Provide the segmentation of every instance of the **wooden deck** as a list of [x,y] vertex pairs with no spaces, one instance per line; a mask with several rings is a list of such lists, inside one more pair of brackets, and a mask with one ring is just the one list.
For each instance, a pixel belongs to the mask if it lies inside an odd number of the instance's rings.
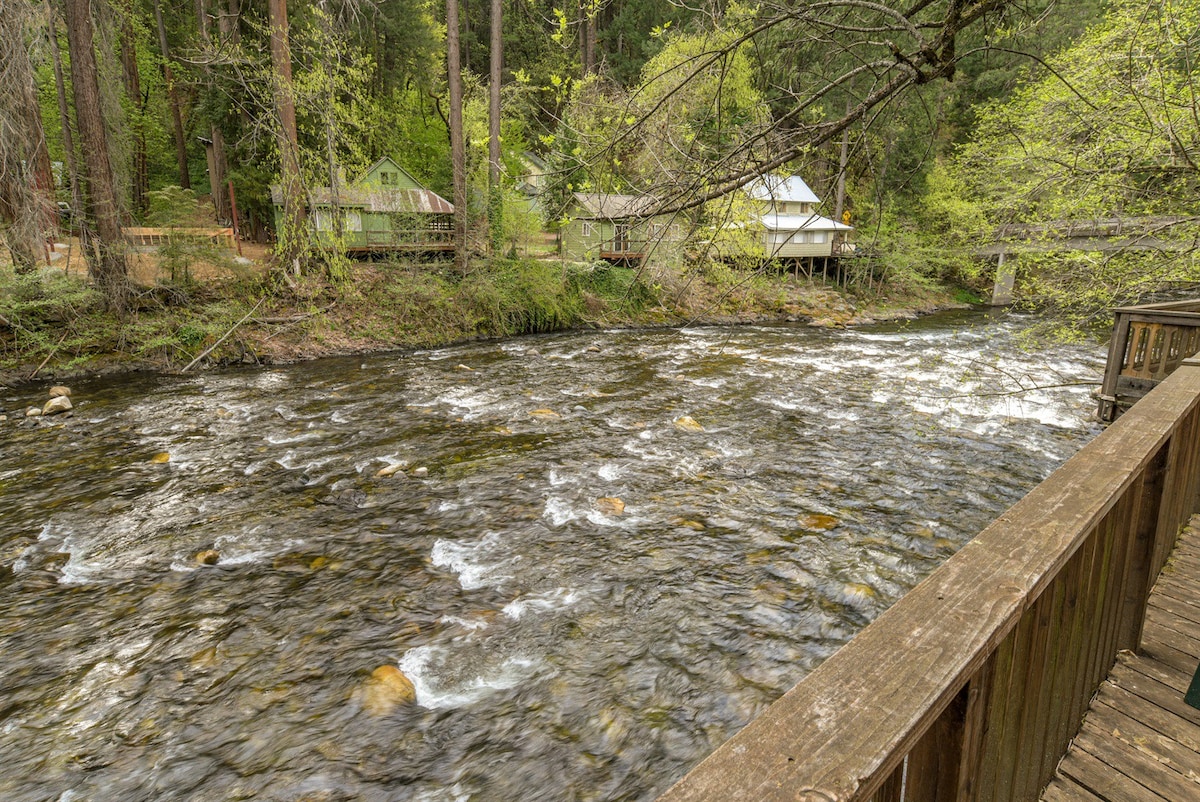
[[1182,701],[1200,658],[1200,515],[1192,518],[1150,596],[1139,655],[1123,651],[1091,704],[1080,731],[1041,798],[1047,802],[1110,800],[1114,802],[1177,802],[1200,799],[1200,712]]

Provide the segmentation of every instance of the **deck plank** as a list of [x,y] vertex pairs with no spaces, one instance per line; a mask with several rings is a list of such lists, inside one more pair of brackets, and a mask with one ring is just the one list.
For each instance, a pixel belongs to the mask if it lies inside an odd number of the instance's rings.
[[1043,798],[1047,802],[1104,802],[1103,799],[1082,786],[1067,778],[1060,776],[1056,776],[1044,791]]
[[1200,553],[1200,516],[1193,518],[1150,596],[1139,654],[1122,652],[1092,701],[1081,728],[1051,783],[1041,792],[1044,802],[1169,800],[1200,799],[1200,711],[1182,701],[1200,658]]

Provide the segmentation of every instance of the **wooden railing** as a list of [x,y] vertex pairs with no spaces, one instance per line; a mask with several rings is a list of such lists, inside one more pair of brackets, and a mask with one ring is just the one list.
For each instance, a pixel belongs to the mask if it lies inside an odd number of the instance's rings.
[[440,227],[429,228],[398,229],[387,231],[370,230],[353,232],[348,232],[346,239],[348,243],[347,250],[354,251],[387,250],[454,250],[454,231]]
[[1001,802],[1036,799],[1078,727],[1089,700],[1113,664],[1118,650],[1137,647],[1148,594],[1200,492],[1200,359],[1190,360],[1120,419],[662,796],[659,802],[858,802],[939,802],[949,800]]
[[1184,359],[1193,356],[1200,348],[1200,300],[1185,301],[1118,308],[1114,310],[1115,318],[1104,379],[1099,396],[1097,415],[1102,421],[1111,422],[1178,367]]

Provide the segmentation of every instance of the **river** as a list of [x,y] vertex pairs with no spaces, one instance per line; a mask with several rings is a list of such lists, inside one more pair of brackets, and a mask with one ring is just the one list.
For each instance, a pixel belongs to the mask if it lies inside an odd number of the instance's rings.
[[[44,388],[7,390],[0,401],[0,559],[0,800],[29,800],[619,800],[651,800],[825,658],[1097,433],[1085,379],[1099,380],[1104,358],[1099,346],[1021,352],[1021,319],[955,312],[911,323],[832,331],[790,325],[566,334],[185,377],[133,376],[74,383],[74,416],[19,427],[24,406],[44,400]],[[373,677],[398,668],[416,686],[409,703]]]

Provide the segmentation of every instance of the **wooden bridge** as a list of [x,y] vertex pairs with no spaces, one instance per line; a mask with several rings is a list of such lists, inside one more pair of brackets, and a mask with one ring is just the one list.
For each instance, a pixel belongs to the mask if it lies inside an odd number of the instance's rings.
[[908,802],[1044,800],[1200,800],[1200,711],[1184,705],[1183,696],[1200,655],[1200,541],[1195,524],[1179,539],[1200,502],[1200,360],[1188,359],[1132,409],[661,797],[661,802]]
[[1020,254],[1069,251],[1108,252],[1149,250],[1160,251],[1181,251],[1198,249],[1200,242],[1164,235],[1172,229],[1183,224],[1196,222],[1197,218],[1177,215],[1099,218],[1082,220],[1062,220],[1036,224],[1009,224],[998,226],[991,241],[975,250],[975,255],[980,258],[996,258],[997,268],[992,305],[1006,305],[1012,302],[1017,259]]

